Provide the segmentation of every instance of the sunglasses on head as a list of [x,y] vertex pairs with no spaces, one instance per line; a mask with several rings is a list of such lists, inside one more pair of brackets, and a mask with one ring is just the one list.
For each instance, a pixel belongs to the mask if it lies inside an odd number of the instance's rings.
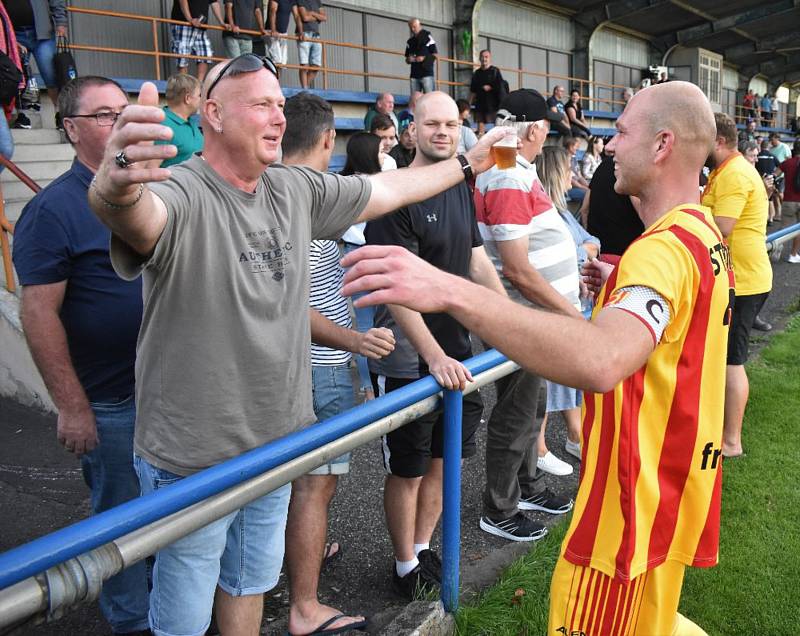
[[262,57],[251,54],[244,54],[230,60],[222,69],[209,87],[206,93],[206,99],[209,99],[213,90],[223,77],[233,77],[241,74],[255,72],[263,68],[267,69],[278,79],[278,73],[277,68],[269,57]]

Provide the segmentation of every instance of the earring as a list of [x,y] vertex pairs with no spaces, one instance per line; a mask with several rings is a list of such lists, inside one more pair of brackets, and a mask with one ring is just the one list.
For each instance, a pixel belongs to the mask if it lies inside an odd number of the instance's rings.
[[217,133],[222,134],[223,132],[223,130],[221,126],[216,129],[216,131]]

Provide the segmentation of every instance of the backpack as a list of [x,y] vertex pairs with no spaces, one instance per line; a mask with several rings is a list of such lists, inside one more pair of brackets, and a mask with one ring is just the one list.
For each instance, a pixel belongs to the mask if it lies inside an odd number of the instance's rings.
[[6,105],[10,104],[12,100],[16,98],[19,90],[19,85],[22,79],[22,73],[9,56],[4,53],[0,52],[0,105]]
[[494,67],[495,71],[495,82],[499,79],[498,86],[497,104],[499,105],[505,98],[510,92],[510,88],[508,82],[502,76],[502,75],[497,67]]

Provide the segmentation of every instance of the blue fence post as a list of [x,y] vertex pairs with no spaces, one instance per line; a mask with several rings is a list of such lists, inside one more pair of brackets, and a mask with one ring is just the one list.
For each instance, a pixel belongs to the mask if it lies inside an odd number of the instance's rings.
[[460,528],[462,423],[463,394],[456,390],[444,390],[444,423],[443,482],[443,515],[442,519],[443,551],[441,597],[446,611],[453,612],[458,609],[459,591]]

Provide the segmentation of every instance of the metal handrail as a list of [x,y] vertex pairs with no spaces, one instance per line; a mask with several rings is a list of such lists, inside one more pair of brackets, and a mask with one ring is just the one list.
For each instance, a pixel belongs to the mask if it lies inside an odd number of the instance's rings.
[[[114,11],[68,6],[68,11],[78,14],[119,18],[150,22],[152,26],[153,51],[70,43],[71,48],[78,50],[154,57],[156,79],[161,80],[160,58],[210,59],[220,61],[227,58],[217,56],[207,57],[185,54],[178,54],[160,51],[158,39],[158,24],[174,24],[187,25],[187,22],[167,18]],[[541,77],[580,84],[582,93],[585,87],[597,87],[623,90],[625,86],[600,82],[559,74],[553,74],[527,70],[522,68],[498,67],[501,71],[516,74],[521,87],[525,76]],[[409,77],[368,71],[358,71],[328,67],[326,47],[324,46],[322,65],[319,69],[323,79],[323,89],[328,89],[328,74],[334,74],[407,81]],[[441,56],[436,57],[436,88],[460,86],[468,88],[468,83],[441,79],[440,64],[445,63],[476,68],[480,65],[473,61]],[[320,38],[316,41],[323,45],[354,49],[392,55],[404,58],[404,52],[392,49]],[[218,25],[202,24],[200,28],[210,30],[225,31],[224,27]],[[297,36],[286,34],[275,34],[271,36],[289,40],[298,40]],[[623,101],[611,98],[599,100],[605,103],[624,105]],[[242,33],[257,36],[262,35],[260,31],[241,29]],[[301,69],[299,65],[285,64],[282,68]],[[582,99],[599,99],[582,95]]]
[[[102,581],[178,539],[337,456],[382,435],[437,408],[441,388],[430,375],[382,397],[181,480],[167,488],[136,499],[8,551],[0,555],[0,629],[46,610],[53,616],[61,615],[60,608],[91,600],[98,594]],[[458,603],[458,565],[460,514],[460,442],[456,436],[461,428],[454,425],[462,394],[458,391],[445,391],[445,466],[445,506],[442,519],[444,548],[442,597],[449,612]],[[464,392],[470,392],[519,368],[496,350],[489,350],[464,362],[475,379]]]
[[[0,185],[0,251],[2,258],[7,290],[11,293],[16,292],[16,285],[10,247],[9,235],[13,236],[14,230],[14,225],[7,217],[5,213],[5,201],[2,194],[2,188]],[[40,191],[41,187],[23,171],[12,161],[0,154],[0,164],[11,172],[23,183],[35,193]]]

